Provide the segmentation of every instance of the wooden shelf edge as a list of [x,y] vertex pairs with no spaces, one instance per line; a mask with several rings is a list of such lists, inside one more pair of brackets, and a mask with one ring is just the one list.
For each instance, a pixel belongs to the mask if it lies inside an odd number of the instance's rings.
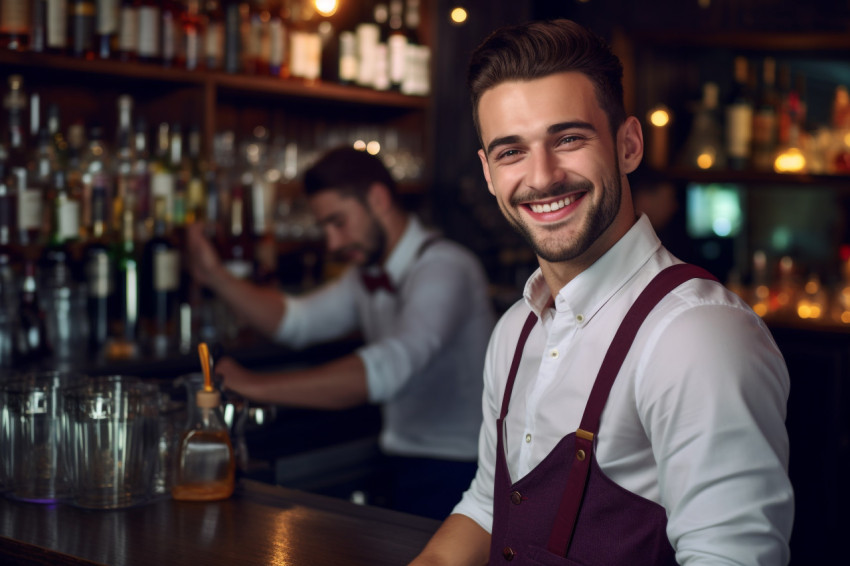
[[220,71],[188,70],[165,67],[153,64],[112,60],[88,60],[53,54],[0,50],[0,65],[9,73],[16,67],[22,71],[53,70],[108,77],[147,80],[166,83],[203,86],[223,92],[253,94],[271,94],[308,99],[340,102],[355,105],[406,108],[414,110],[428,109],[430,102],[429,97],[412,96],[390,91],[377,91],[369,88],[316,81],[224,73]]

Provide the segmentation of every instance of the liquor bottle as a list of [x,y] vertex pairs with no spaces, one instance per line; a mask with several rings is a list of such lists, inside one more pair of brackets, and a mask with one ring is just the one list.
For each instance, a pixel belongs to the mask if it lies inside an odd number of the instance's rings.
[[170,227],[166,210],[166,199],[160,196],[154,198],[154,227],[152,236],[145,244],[142,251],[140,292],[142,320],[145,338],[149,342],[151,353],[160,358],[169,352],[169,345],[175,336],[176,332],[177,292],[179,284],[180,265],[179,254],[171,239]]
[[242,72],[253,75],[260,74],[267,75],[268,57],[266,53],[264,62],[263,47],[268,47],[267,38],[268,29],[267,25],[270,15],[266,10],[266,22],[262,22],[263,10],[255,0],[243,0],[240,4],[240,12],[242,43]]
[[31,5],[31,37],[29,50],[37,53],[45,52],[47,48],[47,0],[32,0]]
[[357,81],[358,73],[357,39],[355,32],[349,30],[345,30],[340,32],[338,39],[339,60],[338,79],[341,84],[353,84]]
[[160,60],[162,65],[166,67],[172,67],[179,66],[183,58],[180,48],[183,42],[182,38],[181,5],[175,0],[166,0],[161,3],[161,23],[160,28],[161,32]]
[[53,174],[50,192],[50,235],[41,260],[42,286],[44,293],[47,333],[57,361],[68,362],[78,357],[86,350],[87,340],[87,326],[79,323],[86,315],[80,300],[73,249],[79,235],[79,203],[71,197],[66,182],[64,169],[57,169]]
[[160,3],[155,0],[142,0],[137,6],[138,30],[138,36],[137,57],[139,61],[147,63],[158,63],[161,55],[161,37],[162,33],[161,28],[161,16]]
[[67,153],[68,145],[62,133],[59,107],[55,104],[49,104],[47,111],[47,117],[46,124],[49,137],[55,162],[58,169],[65,169],[67,166]]
[[203,47],[205,23],[200,6],[200,0],[188,0],[181,14],[181,36],[182,44],[178,52],[181,56],[180,66],[189,70],[195,70],[202,67],[204,60]]
[[696,107],[691,128],[685,143],[680,162],[685,167],[705,170],[712,169],[721,169],[725,167],[726,156],[722,136],[722,128],[718,112],[718,85],[713,82],[706,82],[703,86],[703,94],[701,102]]
[[289,66],[287,44],[288,46],[287,20],[285,14],[287,13],[281,0],[271,2],[269,12],[270,18],[268,27],[269,49],[269,75],[285,78],[289,76]]
[[290,76],[305,79],[309,81],[317,80],[321,75],[321,51],[322,39],[318,30],[315,11],[311,3],[304,3],[292,2],[289,7],[289,11],[291,18],[291,30],[289,36]]
[[117,102],[118,110],[118,124],[116,128],[115,155],[113,175],[115,180],[115,187],[110,214],[112,230],[116,233],[120,233],[123,214],[125,208],[134,209],[136,205],[135,199],[134,174],[133,166],[135,158],[133,144],[132,118],[133,98],[129,95],[120,95]]
[[114,259],[115,279],[110,325],[110,336],[107,349],[107,357],[111,359],[122,358],[132,358],[138,356],[140,308],[140,261],[136,235],[136,221],[134,211],[127,207],[122,213],[120,237],[115,241],[111,252]]
[[776,61],[772,58],[767,56],[762,62],[762,80],[758,102],[753,119],[753,167],[758,170],[766,171],[772,169],[777,145],[777,121],[779,101],[776,89]]
[[90,208],[87,203],[90,199],[90,195],[85,194],[85,188],[83,184],[85,148],[86,143],[83,123],[75,122],[68,127],[67,147],[66,154],[67,159],[66,166],[66,179],[70,192],[79,195],[80,209],[80,236],[83,240],[88,237],[90,225]]
[[738,56],[734,58],[734,83],[726,107],[726,146],[729,168],[740,170],[749,167],[751,160],[752,152],[751,148],[754,104],[752,91],[750,87],[750,65],[746,57]]
[[137,238],[141,241],[146,241],[152,232],[151,172],[151,167],[148,143],[147,123],[144,117],[137,115],[134,133],[134,160],[132,170],[133,174],[134,208],[135,218],[137,225]]
[[25,258],[18,303],[17,322],[15,330],[14,349],[15,364],[19,367],[35,365],[48,359],[52,351],[47,336],[45,315],[40,302],[36,262],[35,258]]
[[102,59],[109,59],[114,57],[119,53],[118,38],[119,31],[120,11],[119,0],[97,0],[96,9],[95,43],[97,56]]
[[28,50],[31,36],[31,13],[28,0],[3,0],[0,4],[0,48],[21,51]]
[[91,237],[85,244],[83,255],[86,277],[88,322],[89,326],[89,351],[91,355],[100,356],[109,336],[109,323],[110,319],[109,306],[114,289],[114,268],[110,254],[110,241],[108,231],[108,220],[106,198],[106,189],[103,184],[104,176],[98,174],[94,181],[92,196],[92,207],[93,217]]
[[7,183],[6,153],[4,147],[0,144],[0,367],[12,367],[14,363],[14,347],[15,327],[17,320],[18,298],[18,285],[20,280],[22,256],[16,240],[17,235],[16,216],[17,209],[16,196],[12,186]]
[[188,158],[186,162],[184,175],[186,179],[186,222],[189,224],[206,219],[205,210],[207,200],[205,182],[205,165],[202,158],[201,147],[201,132],[197,126],[193,126],[190,130],[188,136]]
[[139,30],[138,9],[135,0],[122,0],[120,8],[118,40],[118,48],[120,61],[134,61],[137,56],[139,39],[138,38]]
[[206,25],[203,31],[203,44],[204,62],[207,69],[212,70],[220,70],[223,66],[223,51],[222,49],[225,44],[224,27],[224,14],[221,7],[221,0],[205,0],[203,10],[205,15]]
[[46,21],[46,50],[51,53],[62,54],[66,53],[68,49],[68,4],[66,0],[47,0]]
[[400,90],[402,84],[406,73],[408,38],[404,28],[404,7],[403,0],[390,0],[389,5],[389,16],[388,23],[390,30],[390,34],[387,40],[388,50],[389,72],[389,82],[393,89]]
[[224,42],[223,67],[225,72],[230,73],[240,73],[242,70],[241,66],[242,62],[242,16],[239,3],[235,0],[221,0],[223,4],[224,20]]
[[[103,200],[106,211],[112,210],[113,190],[111,174],[112,170],[111,159],[104,138],[103,128],[98,123],[92,123],[89,132],[89,137],[82,161],[82,204],[81,219],[85,231],[90,234],[90,230],[93,226],[94,200],[93,194],[95,183],[99,182],[104,188]],[[105,221],[109,223],[110,217],[107,211]]]
[[96,13],[94,0],[69,0],[68,21],[70,40],[70,54],[77,58],[93,59],[95,55],[95,41]]
[[[166,122],[161,122],[157,131],[157,143],[154,157],[150,166],[151,175],[150,186],[151,198],[155,200],[160,197],[164,199],[166,208],[165,213],[168,221],[171,221],[174,205],[174,195],[176,187],[176,173],[171,153],[176,149],[169,147],[173,138],[171,132],[171,125]],[[178,155],[182,153],[182,148],[177,148]]]
[[223,233],[218,245],[219,253],[226,268],[231,274],[240,279],[252,279],[254,274],[253,255],[253,239],[251,235],[251,213],[250,192],[244,183],[238,183],[233,189],[230,204],[229,230]]

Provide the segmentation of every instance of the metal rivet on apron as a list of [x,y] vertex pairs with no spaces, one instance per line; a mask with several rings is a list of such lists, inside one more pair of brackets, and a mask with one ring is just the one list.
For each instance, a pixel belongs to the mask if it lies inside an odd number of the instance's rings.
[[522,497],[519,491],[513,491],[510,496],[512,504],[519,505],[522,501]]
[[507,561],[511,561],[515,556],[516,555],[515,551],[511,548],[509,547],[505,547],[502,552],[503,556]]
[[586,455],[584,450],[580,449],[576,452],[576,456],[579,461],[583,461],[585,459]]

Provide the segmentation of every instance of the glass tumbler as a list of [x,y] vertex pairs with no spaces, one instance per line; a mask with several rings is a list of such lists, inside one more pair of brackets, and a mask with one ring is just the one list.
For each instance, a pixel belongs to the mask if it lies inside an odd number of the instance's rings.
[[69,457],[73,473],[71,503],[78,507],[98,509],[113,509],[133,506],[149,501],[155,469],[158,432],[157,388],[151,388],[137,377],[116,375],[89,378],[84,384],[67,390],[66,397],[69,425],[68,431]]
[[21,374],[7,382],[4,388],[5,408],[2,412],[4,424],[8,424],[8,431],[1,433],[8,438],[8,450],[3,451],[8,457],[9,497],[25,501],[50,503],[61,500],[69,495],[71,471],[68,466],[67,447],[64,439],[67,428],[64,393],[65,389],[83,381],[85,376],[77,373],[54,371]]

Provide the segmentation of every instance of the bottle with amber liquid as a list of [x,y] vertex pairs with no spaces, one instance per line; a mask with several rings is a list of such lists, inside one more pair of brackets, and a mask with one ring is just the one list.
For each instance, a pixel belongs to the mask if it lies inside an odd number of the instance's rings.
[[110,244],[107,230],[106,191],[101,182],[102,177],[97,177],[92,191],[92,234],[85,246],[83,254],[86,278],[89,333],[89,353],[99,356],[109,337],[109,322],[110,318],[109,307],[113,290],[114,268],[110,252]]
[[209,373],[209,358],[205,343],[198,346],[202,356],[208,358],[204,365],[205,384],[195,393],[193,412],[186,430],[182,435],[178,446],[175,479],[172,494],[173,499],[189,501],[211,501],[225,499],[231,496],[234,490],[236,465],[234,451],[226,424],[222,415],[220,393],[212,386]]

